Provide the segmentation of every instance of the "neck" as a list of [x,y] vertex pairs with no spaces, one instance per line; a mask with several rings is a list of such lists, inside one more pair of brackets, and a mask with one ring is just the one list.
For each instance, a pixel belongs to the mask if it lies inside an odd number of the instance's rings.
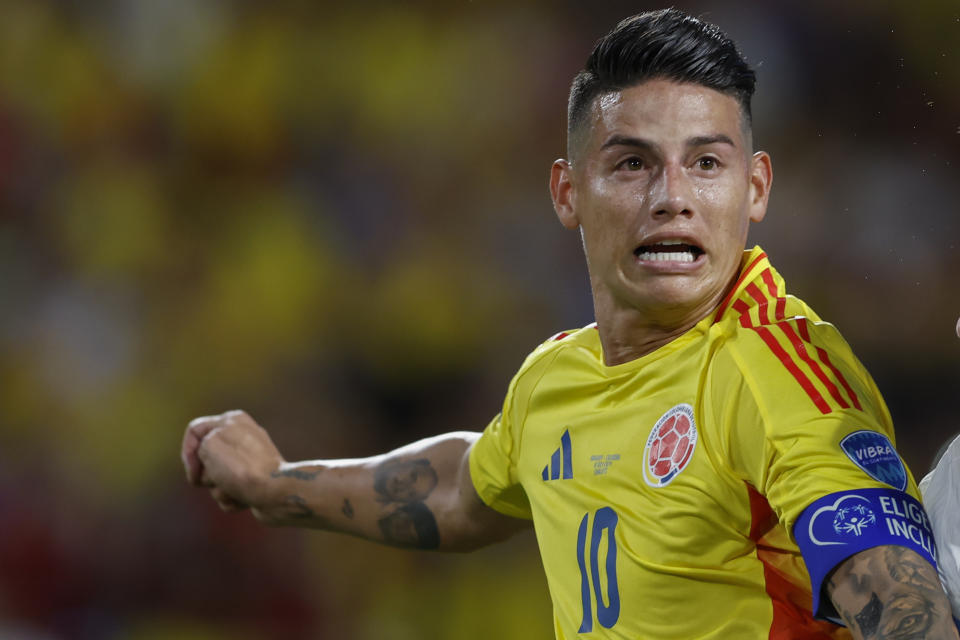
[[704,316],[688,320],[681,324],[665,325],[647,321],[642,316],[625,313],[603,314],[598,310],[597,319],[605,364],[611,366],[622,364],[651,353],[682,335],[694,327]]
[[736,281],[736,272],[729,284],[711,298],[692,308],[667,308],[654,310],[625,307],[605,290],[594,285],[594,306],[605,364],[611,366],[622,364],[651,353],[689,331],[698,323],[716,310]]

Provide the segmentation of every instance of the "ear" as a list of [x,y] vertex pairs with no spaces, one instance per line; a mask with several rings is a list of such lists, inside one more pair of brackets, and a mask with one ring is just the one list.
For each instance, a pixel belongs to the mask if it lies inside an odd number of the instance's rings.
[[561,223],[565,227],[569,229],[576,229],[580,223],[575,211],[574,186],[572,180],[572,166],[570,162],[564,159],[557,159],[551,167],[550,184],[550,190],[555,211]]
[[771,159],[768,153],[760,151],[752,155],[750,183],[750,210],[749,217],[751,221],[756,222],[762,221],[766,213],[773,176]]

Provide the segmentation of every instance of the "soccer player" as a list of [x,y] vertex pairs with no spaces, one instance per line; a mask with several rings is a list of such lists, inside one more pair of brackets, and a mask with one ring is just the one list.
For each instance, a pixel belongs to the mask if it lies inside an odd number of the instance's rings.
[[673,9],[630,17],[599,41],[571,88],[568,112],[568,159],[553,162],[549,187],[560,223],[582,234],[597,323],[558,334],[533,350],[510,384],[502,410],[482,433],[456,432],[414,443],[388,454],[360,460],[286,462],[262,428],[242,411],[195,419],[185,432],[182,453],[189,481],[209,487],[215,500],[227,510],[250,508],[261,522],[336,530],[392,545],[462,551],[495,542],[533,524],[552,597],[557,638],[757,639],[762,638],[957,638],[947,598],[938,581],[931,531],[913,478],[896,452],[891,418],[874,383],[835,328],[792,295],[762,249],[745,250],[749,224],[764,219],[772,180],[771,157],[752,148],[750,104],[755,76],[729,39],[716,28]]
[[[935,537],[941,581],[946,588],[955,618],[960,614],[960,435],[956,435],[942,446],[935,457],[933,468],[919,484],[924,503],[930,514],[930,518]],[[956,335],[960,338],[960,319],[956,326]]]

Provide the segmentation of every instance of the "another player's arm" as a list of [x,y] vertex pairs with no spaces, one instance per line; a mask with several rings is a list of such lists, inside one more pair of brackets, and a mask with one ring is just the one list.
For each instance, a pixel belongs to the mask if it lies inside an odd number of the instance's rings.
[[507,517],[486,506],[479,498],[470,479],[468,452],[480,433],[455,432],[413,443],[390,453],[365,459],[285,462],[264,429],[243,412],[237,411],[193,420],[185,433],[182,454],[189,482],[210,487],[214,498],[226,511],[250,507],[256,518],[265,524],[301,526],[340,532],[399,547],[465,551],[504,539],[529,525],[528,521]]
[[827,593],[856,640],[899,640],[958,639],[957,630],[952,620],[950,606],[933,566],[914,551],[901,546],[883,545],[859,552],[839,565],[826,582]]

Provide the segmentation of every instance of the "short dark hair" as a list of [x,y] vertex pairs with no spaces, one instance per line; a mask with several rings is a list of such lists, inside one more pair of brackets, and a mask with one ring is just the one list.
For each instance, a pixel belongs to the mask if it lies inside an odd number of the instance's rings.
[[745,125],[749,128],[752,122],[751,103],[756,76],[733,42],[718,27],[672,8],[641,13],[622,20],[614,29],[597,42],[584,67],[575,77],[571,87],[568,105],[568,155],[572,154],[572,141],[585,120],[593,102],[600,95],[624,89],[655,78],[698,84],[734,97],[740,105]]

